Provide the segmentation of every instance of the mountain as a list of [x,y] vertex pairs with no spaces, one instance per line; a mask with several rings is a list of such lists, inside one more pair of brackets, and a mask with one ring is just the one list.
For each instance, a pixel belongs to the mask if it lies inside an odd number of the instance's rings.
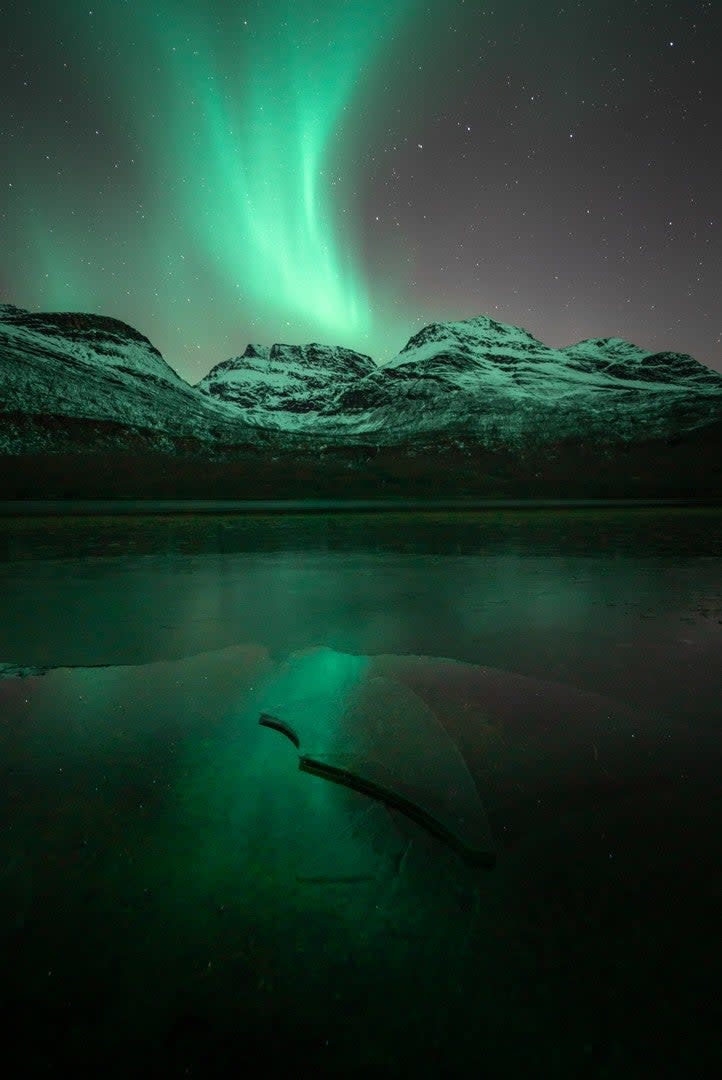
[[271,346],[248,345],[243,355],[218,364],[197,384],[197,388],[212,399],[231,403],[241,409],[248,422],[273,426],[292,427],[295,419],[310,413],[316,414],[325,408],[342,387],[352,387],[359,379],[375,370],[377,366],[371,358],[342,347],[331,347],[313,343],[308,345],[291,345],[275,344]]
[[147,338],[125,323],[105,316],[79,313],[32,313],[11,305],[0,305],[0,450],[59,449],[64,445],[125,444],[133,442],[171,451],[187,438],[210,446],[225,436],[236,442],[243,425],[229,408],[188,385],[170,366]]
[[[461,322],[433,323],[414,335],[398,355],[381,368],[365,357],[329,348],[276,346],[261,356],[257,351],[213,369],[197,386],[208,395],[236,403],[245,422],[269,427],[355,437],[369,435],[388,444],[417,435],[471,436],[489,447],[542,443],[576,436],[605,442],[677,434],[721,417],[722,377],[690,357],[674,353],[650,353],[619,339],[588,340],[561,350],[548,347],[526,331],[483,316]],[[308,356],[309,372],[304,394],[304,365]]]
[[195,387],[183,381],[144,335],[123,323],[101,315],[32,313],[8,304],[0,307],[0,497],[326,497],[392,495],[565,496],[722,496],[722,377],[684,353],[650,352],[615,338],[587,340],[561,349],[550,348],[527,331],[483,316],[463,321],[431,323],[413,336],[399,354],[384,365],[346,348],[321,345],[249,345],[243,354],[215,366]]

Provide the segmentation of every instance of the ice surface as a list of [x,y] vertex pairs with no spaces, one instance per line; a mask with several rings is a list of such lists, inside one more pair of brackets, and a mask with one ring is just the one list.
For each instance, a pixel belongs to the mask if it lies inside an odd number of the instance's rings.
[[375,798],[400,811],[458,850],[467,861],[489,867],[495,862],[490,826],[473,780],[459,751],[431,709],[401,681],[378,673],[372,660],[322,648],[292,657],[264,693],[260,723],[286,735],[299,750],[300,768]]

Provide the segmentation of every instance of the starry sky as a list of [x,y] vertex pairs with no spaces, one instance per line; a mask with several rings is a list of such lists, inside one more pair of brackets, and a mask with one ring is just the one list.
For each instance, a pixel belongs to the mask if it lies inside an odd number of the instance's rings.
[[385,361],[428,321],[486,314],[526,328],[550,344],[563,345],[585,337],[621,336],[649,348],[685,351],[722,371],[721,68],[722,0],[489,0],[83,0],[26,0],[5,10],[0,48],[0,299],[33,309],[94,311],[120,318],[146,333],[180,374],[193,381],[250,342],[323,342],[348,345]]

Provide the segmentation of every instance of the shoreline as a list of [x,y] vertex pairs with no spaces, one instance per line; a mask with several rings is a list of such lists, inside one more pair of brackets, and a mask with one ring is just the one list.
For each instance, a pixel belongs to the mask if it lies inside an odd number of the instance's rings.
[[379,499],[321,499],[235,500],[141,499],[0,500],[0,517],[85,516],[134,516],[240,514],[278,514],[422,512],[505,510],[640,509],[665,508],[722,507],[722,499],[711,497],[703,498],[531,499],[482,499],[471,497],[440,499],[397,498]]

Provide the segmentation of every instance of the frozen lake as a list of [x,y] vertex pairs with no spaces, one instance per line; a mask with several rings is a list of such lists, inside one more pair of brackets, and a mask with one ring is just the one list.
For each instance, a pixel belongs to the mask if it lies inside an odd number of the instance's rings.
[[[550,509],[331,514],[316,506],[314,514],[142,516],[7,517],[0,521],[0,847],[0,918],[6,1039],[18,1039],[30,1070],[89,1067],[125,1077],[142,1068],[177,1076],[221,1074],[250,1058],[324,1074],[486,1072],[492,1075],[639,1076],[646,1068],[693,1074],[722,1063],[718,1042],[719,911],[722,900],[722,740],[722,510],[705,507]],[[468,777],[493,837],[496,865],[481,868],[397,807],[300,769],[296,747],[257,721],[270,700],[279,714],[298,715],[298,702],[335,734],[341,696],[364,690],[343,737],[377,708],[374,751],[392,777],[418,759],[451,798]]]

